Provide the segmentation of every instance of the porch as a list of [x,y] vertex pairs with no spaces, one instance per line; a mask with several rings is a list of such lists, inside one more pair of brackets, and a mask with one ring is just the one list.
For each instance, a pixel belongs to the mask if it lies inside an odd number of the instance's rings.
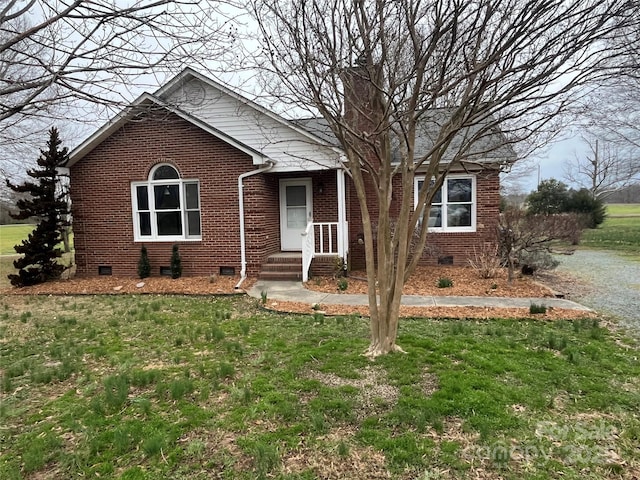
[[[343,169],[307,172],[268,172],[247,181],[247,216],[253,220],[260,220],[261,224],[253,222],[247,226],[247,259],[251,270],[264,280],[285,280],[308,281],[310,269],[316,275],[332,275],[340,264],[346,265],[349,241],[347,218],[345,177]],[[277,197],[277,203],[272,202]]]
[[291,281],[308,281],[311,272],[315,275],[334,275],[344,264],[346,266],[348,230],[346,222],[342,226],[337,222],[309,222],[300,240],[302,251],[279,252],[268,256],[263,263],[258,278],[262,280]]

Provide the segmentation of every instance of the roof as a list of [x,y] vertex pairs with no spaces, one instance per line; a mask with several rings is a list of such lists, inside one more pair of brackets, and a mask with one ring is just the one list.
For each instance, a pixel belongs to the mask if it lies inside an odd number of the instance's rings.
[[[269,156],[248,143],[253,141],[250,137],[242,141],[211,124],[211,119],[207,120],[195,110],[189,111],[166,101],[189,81],[197,80],[233,99],[240,104],[269,118],[276,125],[298,135],[311,145],[327,147],[340,157],[342,150],[339,142],[324,118],[310,118],[295,120],[288,120],[245,97],[227,86],[213,80],[188,67],[152,94],[145,93],[96,131],[70,153],[67,167],[74,165],[112,134],[128,122],[143,109],[156,106],[171,112],[251,156],[256,164],[263,164]],[[516,159],[516,155],[511,145],[507,144],[501,132],[494,128],[493,132],[476,139],[464,160],[480,163],[513,163]],[[424,156],[429,152],[444,123],[449,117],[444,110],[435,110],[423,118],[419,126],[419,134],[416,139],[415,150],[416,157]],[[442,160],[446,163],[454,159],[453,153],[462,143],[464,137],[478,135],[482,127],[473,125],[456,134],[449,150],[450,154]],[[394,153],[394,159],[399,160],[399,148]]]
[[[443,161],[447,162],[452,160],[454,152],[461,146],[464,137],[480,136],[472,144],[469,152],[465,154],[465,160],[480,163],[512,163],[516,161],[517,156],[511,145],[506,142],[502,133],[496,128],[488,128],[486,132],[482,132],[480,125],[473,125],[464,129],[454,137],[447,156],[446,152]],[[419,158],[428,154],[433,147],[435,141],[444,123],[448,118],[443,110],[433,110],[418,126],[418,134],[415,143],[415,157]],[[340,148],[340,144],[331,129],[326,119],[322,118],[307,118],[293,121],[291,122],[305,129],[328,144]],[[394,160],[398,161],[400,154],[397,148],[393,152]]]
[[269,157],[259,150],[218,128],[195,114],[166,101],[174,92],[191,79],[196,79],[232,98],[241,104],[265,116],[283,128],[293,131],[305,140],[306,144],[330,146],[335,152],[337,158],[341,154],[333,145],[329,145],[322,139],[317,137],[310,131],[295,124],[254,102],[228,87],[201,74],[190,68],[185,68],[182,72],[174,77],[152,94],[146,92],[140,96],[129,106],[125,108],[86,139],[71,152],[66,166],[70,167],[79,161],[117,130],[127,123],[144,108],[154,105],[171,112],[217,137],[251,156],[256,164],[263,164]]
[[68,162],[65,166],[70,167],[79,161],[97,146],[132,119],[143,110],[147,109],[154,105],[173,113],[191,123],[235,147],[254,158],[262,158],[263,156],[260,152],[253,148],[234,139],[230,136],[190,114],[173,105],[168,104],[153,94],[145,93],[140,96],[129,106],[123,110],[97,130],[70,153]]

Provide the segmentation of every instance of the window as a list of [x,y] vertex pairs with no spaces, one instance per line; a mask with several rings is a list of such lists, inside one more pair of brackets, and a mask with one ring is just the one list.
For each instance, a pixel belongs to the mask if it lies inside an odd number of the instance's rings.
[[[453,232],[472,232],[476,230],[475,176],[469,175],[451,175],[446,177],[442,186],[434,196],[428,219],[428,227],[434,231]],[[417,204],[419,190],[424,184],[425,178],[416,178],[414,192],[414,205]]]
[[199,197],[199,181],[181,179],[177,170],[172,165],[162,164],[152,169],[147,182],[133,182],[132,187],[132,201],[134,213],[134,240],[156,241],[201,240],[200,204]]

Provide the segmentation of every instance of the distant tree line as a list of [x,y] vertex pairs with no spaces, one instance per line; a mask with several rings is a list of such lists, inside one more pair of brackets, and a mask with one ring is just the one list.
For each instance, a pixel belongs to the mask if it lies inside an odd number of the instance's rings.
[[638,183],[619,190],[613,193],[606,199],[607,203],[640,203],[640,183]]

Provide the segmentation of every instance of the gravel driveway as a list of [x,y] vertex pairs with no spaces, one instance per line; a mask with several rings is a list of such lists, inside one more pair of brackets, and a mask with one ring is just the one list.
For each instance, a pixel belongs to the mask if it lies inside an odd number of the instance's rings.
[[572,255],[563,255],[556,257],[561,263],[554,272],[560,277],[560,283],[555,285],[557,289],[568,294],[569,298],[603,313],[610,314],[619,319],[621,323],[640,332],[640,262],[634,261],[610,251],[578,250]]

